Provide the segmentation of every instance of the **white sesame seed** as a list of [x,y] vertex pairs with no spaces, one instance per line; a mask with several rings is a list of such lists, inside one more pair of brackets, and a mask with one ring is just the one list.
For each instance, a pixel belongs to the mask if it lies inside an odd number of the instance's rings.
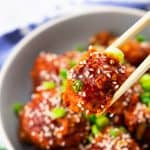
[[81,80],[83,77],[82,73],[81,75],[78,76]]
[[29,123],[29,127],[32,127],[34,124],[33,120],[30,120]]
[[33,130],[31,133],[31,136],[35,136],[36,134]]
[[90,74],[88,70],[87,69],[84,73],[84,75],[87,79],[89,75]]
[[49,140],[49,145],[52,145],[53,144],[53,140]]
[[101,72],[100,68],[97,69],[97,74],[100,74]]

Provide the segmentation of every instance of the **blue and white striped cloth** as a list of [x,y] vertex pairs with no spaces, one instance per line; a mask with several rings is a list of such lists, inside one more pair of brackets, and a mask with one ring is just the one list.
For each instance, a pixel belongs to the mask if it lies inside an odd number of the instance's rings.
[[[61,0],[56,2],[55,0],[51,1],[47,0],[33,0],[27,1],[15,0],[11,1],[5,0],[5,4],[3,7],[3,1],[0,7],[0,10],[4,10],[3,14],[6,11],[3,9],[6,9],[8,15],[4,14],[4,16],[0,16],[5,19],[6,23],[2,22],[4,23],[2,27],[0,27],[0,67],[1,67],[11,51],[14,46],[25,36],[30,32],[41,24],[48,21],[48,20],[52,20],[57,17],[67,14],[73,8],[79,7],[84,5],[89,6],[112,5],[124,6],[138,8],[146,10],[150,10],[150,0],[98,0]],[[16,15],[20,15],[20,13],[18,14],[18,7],[23,7],[26,9],[30,7],[30,11],[28,13],[24,11],[22,17],[26,17],[26,19],[22,19],[22,20],[14,18],[14,20],[9,22],[6,21],[7,18],[10,19],[11,10],[13,8],[13,14]],[[0,150],[5,146],[4,141],[1,140],[2,138],[0,137]],[[11,8],[11,9],[7,9],[8,5],[8,2]],[[40,11],[40,7],[42,11],[43,10],[47,10],[41,13]],[[29,15],[23,16],[23,15],[27,13]],[[37,7],[38,11],[33,8]],[[14,3],[11,6],[10,2]],[[1,19],[0,17],[0,23],[1,21],[2,23]],[[15,9],[16,11],[15,13],[14,11]],[[37,11],[36,13],[33,11]],[[37,16],[39,16],[38,18],[37,20]],[[27,17],[29,17],[29,21],[28,19]]]

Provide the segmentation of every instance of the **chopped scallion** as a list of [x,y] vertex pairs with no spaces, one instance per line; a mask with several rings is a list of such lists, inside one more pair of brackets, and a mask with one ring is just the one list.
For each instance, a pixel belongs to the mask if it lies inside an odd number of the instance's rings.
[[87,138],[87,139],[91,144],[93,140],[93,136],[91,135],[90,134]]
[[62,92],[64,92],[66,88],[67,82],[67,80],[62,80],[61,91]]
[[22,110],[23,106],[24,105],[19,102],[15,102],[17,103],[13,104],[13,110],[16,114],[17,116],[21,110]]
[[95,114],[91,114],[88,118],[91,124],[94,124],[96,121],[96,115]]
[[109,49],[105,51],[106,53],[107,54],[119,60],[120,63],[124,63],[125,59],[124,61],[124,54],[120,49],[116,48],[111,48],[113,49]]
[[86,51],[86,47],[82,45],[78,45],[75,49],[77,50],[75,51],[82,52]]
[[120,128],[119,126],[119,130],[123,133],[127,132],[128,131],[124,128],[126,127],[121,126]]
[[149,91],[150,91],[150,74],[146,73],[148,74],[145,74],[141,77],[140,82],[140,83],[144,90]]
[[66,110],[62,107],[54,107],[56,108],[52,109],[51,113],[51,117],[54,119],[61,118],[65,116],[66,114]]
[[71,60],[70,59],[69,64],[71,68],[75,66],[76,64],[77,63],[73,60]]
[[147,40],[146,39],[143,35],[140,34],[136,36],[136,40],[139,42],[143,42]]
[[67,79],[67,69],[63,69],[65,68],[61,69],[59,75],[61,79]]
[[104,115],[100,115],[102,116],[98,116],[96,119],[96,124],[100,129],[101,127],[101,129],[109,124],[109,119]]
[[118,135],[118,131],[120,131],[116,128],[112,128],[109,130],[109,134],[113,137],[117,137]]
[[97,135],[98,135],[100,131],[98,127],[96,126],[98,125],[92,125],[91,128],[92,134],[96,136]]
[[44,81],[42,85],[44,88],[44,89],[48,90],[52,89],[56,87],[56,83],[53,81]]
[[150,92],[146,92],[142,93],[140,97],[141,97],[141,99],[142,103],[143,103],[149,106],[150,102]]
[[78,92],[82,90],[83,85],[82,81],[78,80],[75,80],[72,85],[72,87],[74,91],[74,92]]

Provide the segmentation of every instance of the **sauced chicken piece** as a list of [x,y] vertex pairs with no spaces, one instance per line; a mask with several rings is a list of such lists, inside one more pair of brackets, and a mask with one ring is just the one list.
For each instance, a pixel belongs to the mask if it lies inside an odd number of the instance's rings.
[[134,40],[130,40],[126,42],[121,48],[122,51],[124,52],[126,60],[133,65],[137,66],[138,65],[142,62],[147,55],[150,54],[150,43],[146,42],[143,42],[139,43],[138,41]]
[[73,110],[73,111],[78,112],[83,111],[81,112],[92,113],[99,113],[109,106],[110,102],[111,104],[112,97],[115,92],[125,80],[127,77],[126,66],[121,64],[117,59],[104,53],[100,53],[100,52],[93,49],[90,49],[83,57],[81,61],[72,69],[71,69],[70,73],[68,77],[67,86],[65,91],[63,94],[63,100],[65,105]]
[[81,55],[81,53],[80,52],[72,51],[70,52],[68,52],[63,55],[59,55],[59,56],[55,54],[48,53],[42,52],[36,59],[31,72],[32,82],[33,80],[33,86],[34,88],[39,85],[44,81],[53,81],[59,84],[60,80],[58,77],[59,73],[61,68],[69,69],[73,66],[76,61],[78,61]]
[[135,105],[140,101],[140,94],[142,91],[140,84],[137,83],[134,85],[129,89],[128,89],[122,97],[108,109],[109,114],[110,112],[110,117],[112,121],[114,124],[118,124],[120,125],[124,123],[124,114],[126,110],[129,110],[134,109]]
[[97,45],[108,46],[111,42],[111,41],[115,39],[116,38],[112,35],[113,34],[107,31],[102,31],[104,32],[100,32],[95,35],[91,37],[90,41],[90,45]]
[[130,133],[138,140],[146,145],[146,147],[150,147],[149,140],[150,142],[150,110],[146,105],[141,103],[140,100],[140,93],[142,93],[142,90],[140,84],[136,83],[132,88],[128,89],[128,91],[109,109],[112,123],[116,125],[120,125],[125,124]]
[[43,149],[63,149],[61,150],[65,149],[78,148],[79,144],[83,142],[88,134],[89,128],[88,122],[86,120],[80,113],[75,113],[66,108],[61,107],[59,102],[60,100],[56,93],[52,96],[51,93],[47,91],[43,91],[35,94],[32,96],[32,100],[26,104],[24,108],[20,113],[20,137],[22,141],[27,142],[34,145],[38,148]]
[[146,105],[139,102],[134,106],[135,107],[125,110],[124,114],[125,122],[125,123],[129,131],[130,132],[134,135],[137,140],[142,140],[146,143],[149,144],[149,146],[150,148],[150,143],[149,143],[150,139],[150,107],[149,109]]
[[129,133],[126,133],[122,131],[118,128],[112,127],[108,127],[101,133],[103,134],[100,134],[93,140],[91,145],[89,146],[88,146],[87,150],[140,150],[140,148],[136,142],[132,139]]

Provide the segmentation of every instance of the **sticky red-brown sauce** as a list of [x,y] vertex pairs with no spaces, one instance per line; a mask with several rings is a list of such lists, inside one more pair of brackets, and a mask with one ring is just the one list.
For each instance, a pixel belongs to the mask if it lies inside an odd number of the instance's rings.
[[[79,52],[75,50],[58,55],[46,52],[41,52],[36,58],[31,71],[31,79],[33,86],[30,99],[19,113],[19,137],[22,142],[30,144],[36,149],[47,150],[149,150],[150,146],[150,110],[148,106],[141,101],[141,95],[144,91],[139,82],[136,83],[130,88],[126,92],[119,100],[108,109],[108,107],[111,102],[113,95],[120,86],[135,69],[138,64],[150,53],[150,44],[148,41],[144,42],[139,42],[134,39],[132,39],[122,45],[121,49],[124,53],[126,62],[122,65],[116,58],[107,55],[104,51],[98,50],[95,47],[99,46],[104,48],[112,43],[117,37],[107,31],[98,33],[90,38],[88,45],[92,45],[85,53]],[[105,116],[109,120],[109,124],[102,128],[98,128],[99,132],[97,135],[94,135],[92,130],[93,122],[92,124],[88,118],[91,114],[96,114],[97,116],[106,108]],[[51,114],[53,109],[57,107],[62,107],[66,112],[65,116],[54,119]],[[111,136],[110,130],[115,128],[119,129],[119,127],[124,127],[127,132],[121,132],[115,137]],[[72,85],[77,80],[81,81],[82,85],[79,91],[74,91]],[[44,81],[49,82],[54,82],[55,86],[51,89],[46,89],[43,85]],[[61,68],[67,70],[67,79],[63,79],[60,76],[60,72]],[[62,86],[65,82],[65,88],[62,92]],[[70,62],[75,63],[73,67]],[[92,140],[88,140],[92,135]]]

